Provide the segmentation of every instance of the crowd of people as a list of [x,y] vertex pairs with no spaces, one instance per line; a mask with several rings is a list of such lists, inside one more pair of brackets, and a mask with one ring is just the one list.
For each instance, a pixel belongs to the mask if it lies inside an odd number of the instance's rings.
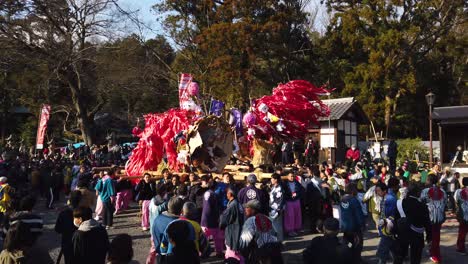
[[[144,174],[141,181],[120,176],[118,167],[109,166],[106,170],[94,170],[96,155],[89,154],[75,160],[64,159],[63,155],[51,153],[29,160],[2,158],[1,165],[0,208],[3,231],[3,250],[0,255],[0,263],[55,263],[38,240],[44,227],[41,217],[33,212],[37,198],[44,197],[46,209],[51,209],[62,193],[67,197],[67,207],[61,210],[56,221],[55,230],[61,237],[61,257],[65,263],[131,263],[133,257],[132,240],[129,235],[118,235],[110,242],[107,231],[114,228],[113,217],[126,211],[134,200],[139,205],[141,219],[141,230],[152,235],[146,263],[199,263],[203,259],[214,255],[226,263],[283,263],[281,252],[284,240],[309,232],[317,234],[303,252],[303,263],[362,263],[361,255],[364,243],[364,230],[377,229],[380,239],[376,254],[380,263],[401,263],[408,258],[411,263],[420,263],[426,240],[430,253],[430,259],[436,263],[441,262],[440,245],[440,233],[447,214],[459,221],[458,241],[455,249],[458,253],[466,255],[465,240],[468,229],[468,177],[462,179],[448,168],[442,170],[438,164],[429,170],[422,167],[419,172],[411,171],[408,162],[397,168],[393,161],[391,167],[384,163],[363,163],[355,146],[346,154],[347,160],[342,164],[316,163],[317,157],[305,153],[307,165],[302,165],[298,158],[291,164],[289,157],[285,157],[284,164],[278,164],[269,178],[258,178],[258,169],[250,167],[251,173],[242,181],[234,181],[234,172],[226,172],[220,175],[192,172],[176,174],[165,168],[157,181],[151,174]],[[313,143],[309,142],[305,150],[313,151]],[[105,165],[117,165],[111,158]]]

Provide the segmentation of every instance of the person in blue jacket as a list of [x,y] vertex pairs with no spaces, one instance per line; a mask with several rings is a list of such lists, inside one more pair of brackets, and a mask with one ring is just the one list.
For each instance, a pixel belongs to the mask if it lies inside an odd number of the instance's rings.
[[153,240],[153,243],[155,247],[158,261],[155,263],[163,263],[166,253],[170,252],[169,245],[166,246],[162,243],[166,229],[169,225],[173,221],[178,219],[181,213],[184,201],[178,197],[172,197],[168,203],[168,210],[159,215],[155,218],[151,227],[151,236]]
[[341,230],[343,233],[343,237],[345,244],[351,244],[352,255],[352,259],[349,263],[355,263],[359,264],[361,261],[361,254],[363,247],[363,230],[365,226],[365,217],[362,210],[360,201],[356,198],[358,191],[356,183],[350,183],[345,186],[345,195],[341,198],[340,207],[340,211],[341,215],[340,218]]
[[388,186],[381,182],[376,185],[376,194],[383,198],[381,205],[381,213],[379,221],[379,231],[380,239],[376,254],[379,259],[379,263],[386,263],[389,258],[390,252],[392,252],[394,256],[396,252],[395,231],[396,220],[395,218],[397,210],[397,198],[396,193],[399,187],[399,180],[396,178],[390,178],[388,182]]

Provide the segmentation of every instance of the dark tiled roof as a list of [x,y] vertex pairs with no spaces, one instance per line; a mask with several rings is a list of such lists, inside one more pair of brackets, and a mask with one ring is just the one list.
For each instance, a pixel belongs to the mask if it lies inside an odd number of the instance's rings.
[[328,117],[321,117],[317,120],[319,121],[336,120],[342,119],[341,118],[353,105],[356,102],[353,97],[349,97],[345,98],[331,99],[326,100],[322,100],[322,102],[326,104],[330,109],[330,116]]
[[432,118],[436,120],[455,119],[461,119],[468,118],[468,105],[464,106],[459,106],[439,107],[435,107],[433,110]]

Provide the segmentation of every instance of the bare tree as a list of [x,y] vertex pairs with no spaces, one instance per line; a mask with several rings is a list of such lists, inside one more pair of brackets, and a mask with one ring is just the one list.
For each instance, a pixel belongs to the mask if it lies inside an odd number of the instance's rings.
[[116,0],[6,0],[0,2],[0,38],[17,47],[23,51],[25,56],[38,56],[47,64],[54,79],[67,87],[70,106],[74,113],[84,141],[89,145],[95,143],[94,124],[94,115],[103,107],[106,98],[97,90],[95,53],[100,43],[119,35],[118,25],[123,16],[127,17],[130,12],[123,12]]

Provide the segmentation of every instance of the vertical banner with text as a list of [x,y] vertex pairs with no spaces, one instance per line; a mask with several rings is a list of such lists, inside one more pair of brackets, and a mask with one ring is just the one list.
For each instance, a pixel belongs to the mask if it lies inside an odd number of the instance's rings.
[[184,74],[181,74],[179,85],[179,105],[182,109],[183,104],[188,101],[190,100],[190,96],[188,95],[187,90],[193,78],[191,74],[186,73],[182,73]]
[[39,124],[37,132],[36,149],[43,149],[44,147],[44,143],[45,133],[47,128],[47,124],[50,116],[50,112],[51,108],[50,105],[45,105],[45,103],[42,107],[41,111]]

